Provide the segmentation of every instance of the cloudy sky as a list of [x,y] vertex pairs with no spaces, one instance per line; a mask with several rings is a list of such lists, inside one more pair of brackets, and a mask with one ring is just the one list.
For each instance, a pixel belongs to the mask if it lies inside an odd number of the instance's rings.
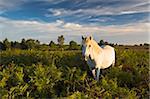
[[86,36],[91,35],[93,36],[95,40],[99,42],[102,39],[109,42],[121,44],[137,44],[142,43],[149,42],[149,31],[148,27],[150,26],[149,20],[150,18],[149,14],[150,10],[149,8],[150,2],[149,0],[0,0],[0,40],[7,38],[14,41],[14,40],[21,41],[22,38],[30,38],[37,39],[44,43],[48,43],[52,40],[56,42],[59,35],[64,35],[66,44],[71,40],[73,40],[79,43],[81,42],[81,37],[82,35]]

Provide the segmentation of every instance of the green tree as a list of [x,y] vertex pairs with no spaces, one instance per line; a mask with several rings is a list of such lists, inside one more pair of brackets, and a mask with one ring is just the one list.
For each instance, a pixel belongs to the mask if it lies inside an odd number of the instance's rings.
[[0,50],[6,50],[5,46],[0,40]]
[[27,45],[25,39],[23,38],[21,42],[21,49],[23,49],[23,50],[27,49]]
[[63,35],[57,37],[59,38],[57,39],[59,47],[61,47],[61,49],[64,43],[64,39],[65,40]]
[[11,44],[11,48],[13,48],[14,44],[14,42],[12,41],[9,43]]
[[40,41],[39,40],[35,40],[35,48],[38,49],[40,48]]
[[14,48],[21,49],[21,44],[18,42],[17,41],[13,42],[11,40],[11,47]]
[[32,49],[35,48],[36,45],[35,40],[31,39],[28,39],[26,42],[27,47],[28,49]]
[[22,49],[21,48],[21,47],[20,43],[15,41],[14,44],[14,48]]
[[36,45],[40,45],[40,41],[38,40],[35,41]]
[[53,48],[57,45],[52,41],[50,41],[49,45],[52,49]]
[[78,48],[78,46],[76,42],[74,41],[70,41],[69,44],[69,49],[73,50],[77,50]]
[[99,44],[100,46],[105,45],[105,44],[104,40],[100,40]]
[[144,46],[149,46],[150,44],[146,43],[144,43]]
[[10,49],[11,48],[11,44],[6,37],[4,41],[3,39],[3,43],[6,49]]
[[109,44],[106,40],[104,43],[104,45],[108,45]]
[[25,42],[28,49],[36,49],[40,47],[40,41],[32,39],[29,39]]

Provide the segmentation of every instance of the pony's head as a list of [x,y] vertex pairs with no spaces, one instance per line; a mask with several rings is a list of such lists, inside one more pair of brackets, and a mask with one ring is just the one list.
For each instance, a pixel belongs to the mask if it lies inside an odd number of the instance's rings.
[[91,56],[92,50],[92,42],[93,38],[91,36],[89,37],[85,37],[85,39],[82,35],[82,54],[87,62],[88,58],[93,59],[92,55],[93,56],[92,54]]

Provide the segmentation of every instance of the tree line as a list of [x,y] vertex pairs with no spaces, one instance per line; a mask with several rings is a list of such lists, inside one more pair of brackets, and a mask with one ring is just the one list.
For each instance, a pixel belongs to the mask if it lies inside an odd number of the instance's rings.
[[76,43],[78,42],[73,41],[73,40],[69,42],[69,45],[64,45],[64,43],[65,39],[63,35],[59,36],[58,35],[57,43],[58,41],[57,45],[54,41],[50,41],[49,44],[41,44],[39,40],[29,39],[25,40],[24,37],[21,41],[21,42],[14,41],[10,41],[6,38],[2,41],[0,41],[0,50],[16,49],[29,50],[33,49],[44,50],[78,50],[80,49],[80,45],[78,44]]
[[[29,50],[33,49],[42,50],[53,50],[51,51],[60,50],[80,50],[81,48],[81,44],[76,43],[78,42],[73,41],[73,40],[69,42],[69,45],[65,45],[64,43],[65,39],[63,35],[59,36],[58,35],[57,42],[56,44],[54,41],[50,41],[49,44],[41,44],[39,40],[29,39],[25,40],[24,37],[21,41],[21,42],[14,41],[10,41],[6,38],[2,41],[0,41],[0,50],[16,49]],[[105,45],[118,46],[122,46],[124,45],[119,45],[116,43],[117,44],[111,43],[106,42],[108,41],[100,40],[100,42],[98,43],[100,46]],[[140,44],[139,46],[149,46],[149,44],[145,43],[144,44]],[[134,46],[138,46],[139,45],[134,45]]]

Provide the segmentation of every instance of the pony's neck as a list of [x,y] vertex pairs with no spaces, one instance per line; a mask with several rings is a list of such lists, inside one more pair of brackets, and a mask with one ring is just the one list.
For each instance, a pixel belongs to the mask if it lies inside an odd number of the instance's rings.
[[96,41],[92,40],[92,44],[94,48],[93,47],[94,51],[95,52],[97,53],[95,54],[100,54],[98,53],[102,52],[102,48],[98,45]]

